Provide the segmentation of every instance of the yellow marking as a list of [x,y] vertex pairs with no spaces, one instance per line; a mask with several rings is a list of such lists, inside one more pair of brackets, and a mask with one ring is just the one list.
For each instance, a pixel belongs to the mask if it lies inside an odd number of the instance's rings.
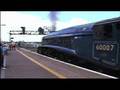
[[28,56],[22,52],[18,50],[17,51],[30,60],[34,63],[38,65],[51,73],[59,78],[66,78],[66,77],[53,70],[42,64],[38,62],[32,58]]

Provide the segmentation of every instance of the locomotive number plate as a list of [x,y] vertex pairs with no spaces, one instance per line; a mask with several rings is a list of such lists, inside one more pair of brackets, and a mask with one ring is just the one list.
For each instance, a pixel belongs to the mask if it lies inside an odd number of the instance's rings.
[[116,62],[116,61],[118,57],[118,51],[119,53],[118,49],[119,51],[118,47],[119,49],[119,44],[117,42],[113,41],[95,41],[93,44],[93,57],[100,59],[101,59],[111,62],[111,63]]
[[104,51],[113,51],[115,45],[110,44],[112,45],[108,44],[96,44],[95,48],[97,49],[95,50]]

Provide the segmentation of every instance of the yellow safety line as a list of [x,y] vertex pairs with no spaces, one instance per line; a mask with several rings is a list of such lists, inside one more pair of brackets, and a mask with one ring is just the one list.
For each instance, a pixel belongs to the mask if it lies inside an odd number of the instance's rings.
[[17,51],[30,60],[34,63],[38,65],[51,73],[59,78],[64,78],[62,79],[66,78],[66,77],[53,70],[42,64],[38,62],[34,59],[28,56],[22,52],[18,50]]

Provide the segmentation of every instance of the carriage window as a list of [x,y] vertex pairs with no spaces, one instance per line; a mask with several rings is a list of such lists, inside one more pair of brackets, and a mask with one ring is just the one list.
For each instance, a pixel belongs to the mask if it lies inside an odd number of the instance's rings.
[[112,24],[111,23],[109,24],[105,24],[104,27],[104,36],[109,38],[112,37]]
[[102,36],[103,38],[103,26],[101,25],[96,25],[93,29],[95,34],[94,35],[96,39],[101,39]]
[[109,24],[97,25],[93,28],[95,33],[95,38],[98,39],[105,39],[113,37],[112,36],[112,24],[110,22]]
[[115,23],[117,31],[118,30],[120,30],[120,21]]

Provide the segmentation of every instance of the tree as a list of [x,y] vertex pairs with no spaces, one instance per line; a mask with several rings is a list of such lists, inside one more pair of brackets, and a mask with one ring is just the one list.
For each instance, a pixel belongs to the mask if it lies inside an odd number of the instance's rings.
[[39,35],[45,34],[44,33],[44,29],[40,27],[38,29]]
[[22,34],[25,34],[25,27],[21,27],[22,29]]

